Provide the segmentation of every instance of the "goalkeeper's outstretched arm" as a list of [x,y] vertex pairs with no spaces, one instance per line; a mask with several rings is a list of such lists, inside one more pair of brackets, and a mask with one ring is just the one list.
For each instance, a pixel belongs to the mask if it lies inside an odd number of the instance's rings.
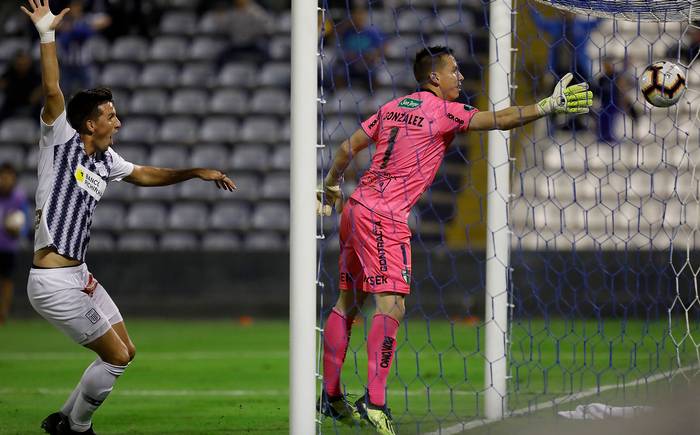
[[50,126],[54,121],[64,110],[65,101],[59,85],[59,70],[55,39],[55,30],[69,9],[63,9],[56,17],[49,9],[49,0],[29,0],[31,11],[22,5],[21,10],[32,20],[40,36],[40,50],[43,93],[46,99],[42,113],[42,121]]
[[553,113],[578,114],[588,113],[593,101],[593,94],[588,89],[588,84],[584,83],[568,86],[573,78],[573,74],[567,73],[556,86],[552,95],[535,104],[526,106],[513,106],[494,112],[480,112],[474,115],[469,126],[469,130],[507,130],[521,126]]

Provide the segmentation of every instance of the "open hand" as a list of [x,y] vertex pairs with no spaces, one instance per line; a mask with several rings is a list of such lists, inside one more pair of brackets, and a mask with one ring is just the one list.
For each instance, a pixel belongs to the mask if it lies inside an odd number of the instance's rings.
[[220,171],[212,169],[201,169],[198,173],[198,177],[203,180],[208,181],[214,181],[218,188],[230,191],[236,190],[237,188],[234,182],[225,174]]
[[48,4],[49,0],[28,0],[28,4],[32,10],[31,13],[24,5],[19,8],[28,16],[29,16],[40,34],[46,32],[55,30],[58,26],[64,17],[71,9],[67,8],[64,9],[56,16],[51,12]]

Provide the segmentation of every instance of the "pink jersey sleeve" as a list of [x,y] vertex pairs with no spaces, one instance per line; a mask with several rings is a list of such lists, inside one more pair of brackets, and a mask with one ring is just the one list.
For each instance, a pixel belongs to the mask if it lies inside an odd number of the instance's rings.
[[445,133],[451,133],[467,131],[472,118],[479,110],[465,104],[454,102],[447,102],[446,104],[444,116],[439,117],[440,129]]
[[375,142],[378,140],[380,123],[379,118],[380,120],[379,111],[371,116],[361,124],[362,128],[369,137]]

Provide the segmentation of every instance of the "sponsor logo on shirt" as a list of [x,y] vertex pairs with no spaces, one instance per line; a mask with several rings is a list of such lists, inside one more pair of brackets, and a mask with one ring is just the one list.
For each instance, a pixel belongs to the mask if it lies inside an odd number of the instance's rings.
[[375,221],[373,227],[372,231],[375,236],[378,260],[380,267],[380,271],[385,272],[388,270],[388,265],[386,257],[385,244],[384,244],[382,227],[381,225],[381,221]]
[[419,107],[422,103],[422,100],[420,100],[409,98],[404,98],[398,105],[398,107],[409,109],[415,109]]
[[459,124],[460,126],[464,124],[464,120],[456,116],[451,113],[447,113],[447,118]]
[[98,175],[89,170],[82,165],[78,165],[75,172],[75,178],[80,188],[84,190],[94,198],[99,201],[104,193],[107,183]]

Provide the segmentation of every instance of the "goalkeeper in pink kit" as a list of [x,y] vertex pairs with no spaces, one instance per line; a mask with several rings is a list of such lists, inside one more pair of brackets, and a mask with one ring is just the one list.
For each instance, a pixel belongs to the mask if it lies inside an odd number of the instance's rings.
[[[324,183],[323,194],[319,194],[319,214],[330,215],[333,206],[342,214],[340,228],[340,296],[327,319],[324,330],[323,371],[324,392],[319,404],[324,414],[349,425],[366,420],[381,434],[395,434],[390,412],[386,405],[386,385],[395,350],[397,330],[405,312],[404,298],[410,293],[411,263],[410,230],[406,222],[411,208],[431,184],[449,146],[457,133],[472,130],[506,130],[518,127],[553,113],[583,114],[589,111],[593,96],[586,83],[568,86],[573,76],[569,72],[556,86],[553,94],[536,104],[525,106],[512,106],[496,112],[482,112],[455,101],[459,96],[463,78],[451,50],[445,47],[429,47],[417,53],[414,65],[414,75],[420,86],[419,91],[395,99],[385,104],[340,146]],[[368,368],[367,389],[365,395],[354,403],[347,400],[341,388],[340,377],[354,318],[369,294],[373,294],[376,306],[367,338]],[[339,185],[344,171],[354,156],[371,142],[375,143],[376,149],[369,168],[348,200],[344,205]]]

